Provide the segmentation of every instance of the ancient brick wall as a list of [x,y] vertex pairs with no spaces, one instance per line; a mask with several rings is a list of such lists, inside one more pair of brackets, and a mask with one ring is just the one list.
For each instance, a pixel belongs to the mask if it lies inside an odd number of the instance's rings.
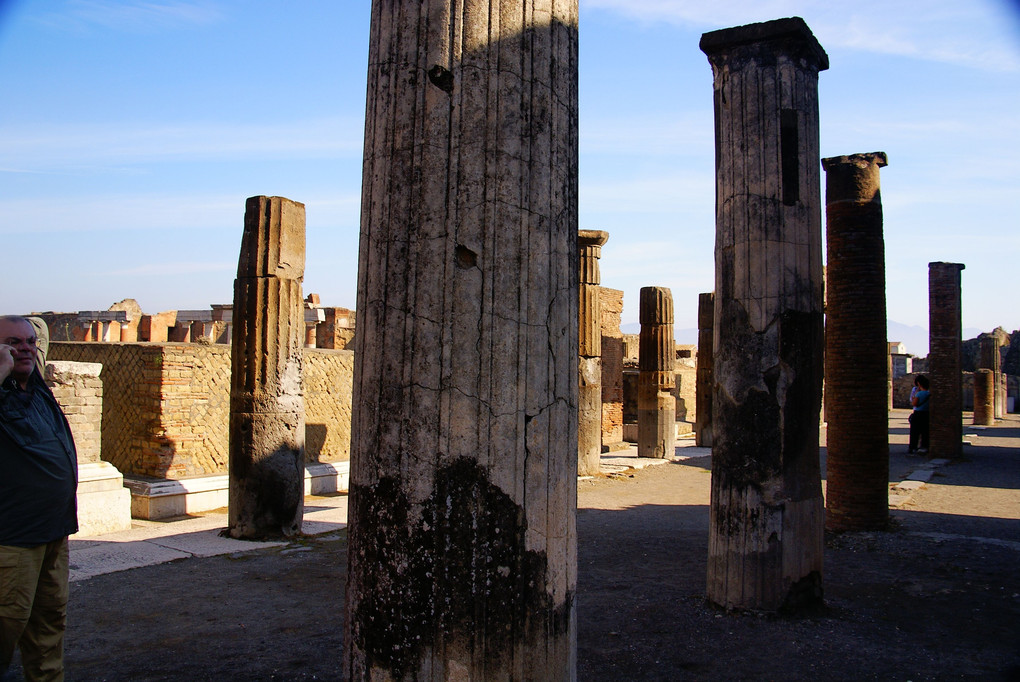
[[[115,465],[122,473],[171,479],[227,472],[230,377],[230,346],[210,344],[100,343],[53,343],[48,359],[101,363],[104,391],[102,430],[102,459]],[[353,361],[351,352],[305,349],[306,457],[308,461],[346,461],[349,457],[351,388]]]
[[306,461],[311,462],[349,461],[352,399],[353,351],[325,349],[305,349],[303,360],[303,385],[305,405],[305,437]]
[[73,435],[79,464],[100,462],[101,458],[101,449],[100,426],[102,422],[103,384],[100,376],[101,365],[93,363],[59,362],[49,362],[46,369],[46,382],[64,413]]
[[602,404],[602,442],[607,445],[623,443],[623,336],[621,330],[621,318],[623,307],[623,291],[601,287],[601,292]]

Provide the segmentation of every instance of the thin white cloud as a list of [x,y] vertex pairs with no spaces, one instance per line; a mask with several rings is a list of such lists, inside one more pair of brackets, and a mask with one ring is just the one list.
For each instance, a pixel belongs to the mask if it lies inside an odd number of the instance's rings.
[[[246,195],[239,193],[232,195],[118,195],[48,198],[44,200],[20,199],[0,201],[0,234],[52,233],[93,231],[206,229],[238,229],[242,222]],[[358,224],[360,196],[354,192],[338,193],[334,195],[304,198],[309,229],[317,229],[329,226],[350,227]]]
[[0,167],[17,168],[22,172],[69,167],[89,168],[104,164],[128,164],[145,162],[213,159],[218,161],[255,158],[314,158],[349,157],[361,154],[363,130],[360,121],[344,116],[310,120],[255,124],[204,123],[143,125],[129,123],[8,126],[0,128]]
[[46,25],[67,30],[80,30],[94,26],[126,32],[142,33],[193,26],[203,26],[218,23],[224,15],[215,4],[210,2],[115,0],[72,0],[60,11],[50,11],[40,16],[39,21]]
[[1013,31],[1013,20],[1004,4],[990,0],[971,0],[963,4],[957,0],[853,0],[732,0],[712,3],[699,0],[582,0],[583,9],[606,11],[643,23],[668,22],[687,29],[709,30],[791,16],[803,16],[825,49],[845,48],[954,64],[990,71],[1020,71],[1020,49]]
[[143,275],[148,276],[161,275],[186,275],[199,273],[228,271],[236,269],[237,263],[221,262],[155,262],[140,264],[130,268],[110,271],[109,275],[120,276],[128,276]]

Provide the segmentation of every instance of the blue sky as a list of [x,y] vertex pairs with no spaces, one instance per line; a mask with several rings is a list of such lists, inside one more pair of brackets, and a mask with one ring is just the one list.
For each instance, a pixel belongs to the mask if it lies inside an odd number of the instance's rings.
[[[0,0],[0,236],[9,251],[0,297],[0,309],[13,312],[102,309],[123,298],[135,297],[146,312],[202,308],[231,300],[246,197],[259,194],[283,195],[307,204],[306,292],[320,293],[324,304],[354,307],[369,8],[368,0]],[[581,0],[580,227],[610,232],[601,263],[603,285],[625,290],[624,323],[636,321],[640,286],[670,286],[674,295],[677,330],[696,327],[697,293],[713,289],[714,177],[711,69],[696,45],[704,31],[785,16],[803,16],[829,55],[831,67],[820,75],[822,156],[885,150],[890,164],[882,172],[890,320],[927,327],[927,262],[939,260],[963,262],[963,326],[984,330],[1020,327],[1016,298],[1020,248],[1020,14],[1013,0],[739,0],[722,3],[681,0]]]

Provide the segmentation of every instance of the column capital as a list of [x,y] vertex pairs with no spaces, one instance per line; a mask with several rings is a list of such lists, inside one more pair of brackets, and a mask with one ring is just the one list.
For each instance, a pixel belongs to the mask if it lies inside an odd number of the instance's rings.
[[699,46],[713,64],[719,61],[732,61],[732,57],[736,56],[738,63],[747,60],[754,56],[761,56],[756,49],[741,50],[738,48],[753,48],[760,45],[768,45],[768,54],[777,53],[804,59],[820,71],[828,69],[829,64],[827,55],[803,19],[799,17],[791,17],[703,33]]

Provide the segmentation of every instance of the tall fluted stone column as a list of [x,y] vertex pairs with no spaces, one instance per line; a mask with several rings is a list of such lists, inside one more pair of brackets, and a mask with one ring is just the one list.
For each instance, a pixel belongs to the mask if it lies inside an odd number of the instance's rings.
[[994,371],[982,368],[977,370],[973,375],[974,398],[973,425],[993,426],[995,422],[994,411]]
[[696,380],[696,422],[695,429],[696,445],[700,447],[712,447],[713,346],[714,326],[714,294],[710,292],[699,294],[698,321],[698,342]]
[[579,386],[578,409],[579,424],[578,437],[578,475],[598,475],[602,446],[602,410],[601,327],[600,280],[599,261],[602,246],[608,241],[608,232],[592,230],[579,230],[578,235],[579,269]]
[[303,345],[305,328],[302,291],[305,257],[305,206],[285,198],[258,196],[247,199],[237,277],[235,281],[232,325],[228,516],[229,535],[236,538],[257,538],[294,535],[301,532],[304,489],[304,405],[301,381]]
[[706,33],[700,43],[713,68],[716,128],[716,248],[712,486],[707,588],[709,600],[724,607],[774,610],[813,606],[821,602],[824,523],[818,448],[823,346],[823,318],[817,76],[829,64],[825,53],[801,18],[791,18]]
[[345,632],[345,674],[349,680],[416,680],[571,679],[575,676],[576,494],[578,420],[577,0],[375,0],[372,6],[356,327]]
[[961,274],[965,267],[962,263],[930,262],[929,268],[929,377],[931,386],[930,411],[930,458],[962,458],[962,362],[961,358],[962,336]]
[[1006,395],[1002,389],[1003,385],[1001,365],[1000,340],[998,332],[980,334],[979,339],[980,346],[979,353],[979,367],[993,372],[993,418],[1003,418],[1005,411]]
[[821,161],[826,174],[826,241],[827,247],[825,349],[825,410],[827,426],[826,526],[832,530],[875,530],[885,528],[888,521],[889,449],[888,444],[889,356],[886,328],[885,259],[879,169],[888,164],[884,152],[826,158]]
[[671,394],[675,384],[675,353],[673,303],[670,290],[664,287],[641,287],[639,305],[640,334],[639,339],[639,365],[637,407],[638,439],[638,456],[652,458],[672,457],[675,453],[676,419],[675,397]]

